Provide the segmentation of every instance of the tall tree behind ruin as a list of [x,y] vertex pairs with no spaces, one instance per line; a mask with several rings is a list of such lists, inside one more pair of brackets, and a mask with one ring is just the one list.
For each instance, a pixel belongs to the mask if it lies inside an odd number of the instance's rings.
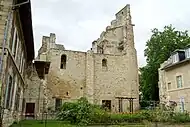
[[140,69],[141,73],[140,82],[140,89],[143,95],[143,99],[141,99],[145,102],[151,100],[158,101],[159,99],[158,79],[158,69],[160,66],[160,64],[167,60],[170,55],[173,51],[177,49],[181,49],[190,44],[190,38],[188,34],[188,31],[180,31],[175,29],[172,25],[167,25],[169,26],[165,26],[163,31],[159,31],[159,30],[155,28],[152,30],[152,34],[150,38],[146,43],[146,48],[144,51],[144,55],[146,58],[147,65],[141,68]]

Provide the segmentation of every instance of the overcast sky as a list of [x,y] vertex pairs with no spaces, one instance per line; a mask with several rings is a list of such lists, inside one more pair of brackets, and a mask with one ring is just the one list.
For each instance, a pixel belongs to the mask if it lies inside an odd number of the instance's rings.
[[190,1],[188,0],[32,0],[32,5],[33,25],[35,44],[35,54],[36,54],[41,45],[41,40],[43,35],[49,36],[50,33],[56,33],[56,42],[60,44],[64,44],[66,49],[73,50],[86,51],[91,48],[92,41],[97,39],[100,35],[115,17],[115,14],[127,4],[131,4],[131,10],[132,20],[135,25],[134,29],[135,37],[135,45],[137,50],[139,67],[140,66],[146,65],[146,61],[144,57],[144,51],[146,42],[150,37],[151,33],[151,29],[155,28],[162,29],[166,25],[173,24],[177,29],[184,30],[190,30]]

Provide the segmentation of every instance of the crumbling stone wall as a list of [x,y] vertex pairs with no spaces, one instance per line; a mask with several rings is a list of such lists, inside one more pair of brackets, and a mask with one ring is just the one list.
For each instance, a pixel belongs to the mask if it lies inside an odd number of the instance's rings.
[[[76,52],[65,50],[58,50],[52,49],[51,52],[51,63],[48,76],[47,79],[47,84],[48,88],[50,88],[54,96],[58,98],[65,99],[69,98],[70,99],[77,99],[83,96],[83,92],[85,85],[85,60],[86,58],[85,53],[81,52]],[[66,63],[66,69],[60,69],[61,57],[62,54],[66,55],[67,58]]]
[[[50,38],[47,42],[49,48],[44,55],[46,55],[46,61],[49,61],[50,63],[49,73],[47,75],[46,82],[44,82],[44,89],[47,89],[49,93],[43,93],[46,95],[50,95],[48,104],[49,103],[55,107],[55,98],[63,99],[61,100],[66,101],[73,101],[81,97],[86,96],[91,103],[102,104],[102,100],[111,100],[112,106],[112,111],[118,111],[118,101],[115,97],[129,97],[135,98],[134,103],[134,110],[139,109],[139,87],[138,70],[136,50],[134,44],[133,26],[131,23],[130,8],[128,4],[120,11],[116,15],[116,19],[111,22],[111,26],[107,27],[105,32],[103,32],[98,39],[93,42],[92,46],[92,50],[85,52],[74,51],[66,50],[59,45],[55,44],[55,34],[50,34]],[[66,69],[60,69],[61,59],[61,55],[66,55]],[[128,111],[129,107],[129,103],[126,99],[123,103],[123,111]],[[102,59],[106,59],[107,63],[106,68],[102,67]]]
[[[131,37],[129,36],[133,36],[133,31],[131,31],[131,25],[132,27],[131,20],[130,9],[130,5],[127,5],[122,9],[115,15],[116,17],[116,19],[112,20],[110,26],[107,26],[105,31],[103,31],[100,35],[100,37],[96,40],[92,42],[92,49],[94,53],[99,53],[103,52],[105,54],[122,54],[124,50],[124,46],[126,46],[126,43],[131,43],[129,38]],[[128,30],[131,35],[127,36],[126,36]],[[99,51],[102,50],[104,51]]]
[[35,114],[37,119],[41,119],[43,111],[47,111],[47,109],[53,106],[51,102],[52,96],[52,95],[50,91],[47,87],[47,76],[45,76],[45,79],[40,79],[38,75],[35,67],[34,64],[31,63],[26,70],[26,79],[27,87],[24,94],[24,97],[26,101],[26,103],[35,103]]

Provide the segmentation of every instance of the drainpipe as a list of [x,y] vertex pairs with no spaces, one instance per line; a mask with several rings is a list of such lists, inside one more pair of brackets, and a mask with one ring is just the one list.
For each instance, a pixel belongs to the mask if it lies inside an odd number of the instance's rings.
[[[7,19],[4,33],[4,37],[3,42],[1,55],[0,62],[0,127],[4,126],[2,125],[4,112],[4,105],[3,101],[4,103],[3,97],[4,93],[3,95],[4,87],[3,83],[4,73],[3,67],[4,61],[4,54],[6,53],[5,50],[7,40],[7,36],[9,28],[9,26],[11,19],[12,10],[9,10],[8,14],[8,18]],[[27,1],[22,3],[21,3],[13,5],[11,5],[9,6],[13,8],[16,7],[20,7],[22,5],[26,4],[30,2],[30,0]]]

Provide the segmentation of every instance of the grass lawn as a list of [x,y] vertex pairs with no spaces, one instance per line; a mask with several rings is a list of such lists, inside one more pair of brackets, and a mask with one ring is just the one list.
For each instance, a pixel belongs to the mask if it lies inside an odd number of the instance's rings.
[[[78,127],[76,125],[72,125],[64,123],[65,122],[55,121],[47,121],[46,126],[45,125],[45,123],[41,123],[41,121],[31,120],[26,120],[28,121],[23,121],[20,123],[12,125],[11,127]],[[135,125],[116,125],[104,126],[106,125],[102,126],[104,125],[100,126],[96,125],[97,126],[88,126],[91,127],[146,127],[155,126],[154,124],[152,125],[146,126],[148,125],[137,125],[133,124]],[[190,127],[190,124],[182,125],[167,125],[159,124],[158,127]]]
[[[41,123],[41,121],[29,120],[25,121],[23,121],[20,123],[15,124],[10,127],[78,127],[76,125],[72,125],[64,123],[65,122],[53,121],[47,121],[46,126],[45,125],[45,123]],[[109,126],[105,126],[108,127],[146,127],[143,125],[111,125]],[[103,125],[101,126],[95,125],[97,126],[88,126],[91,127],[104,127]]]

